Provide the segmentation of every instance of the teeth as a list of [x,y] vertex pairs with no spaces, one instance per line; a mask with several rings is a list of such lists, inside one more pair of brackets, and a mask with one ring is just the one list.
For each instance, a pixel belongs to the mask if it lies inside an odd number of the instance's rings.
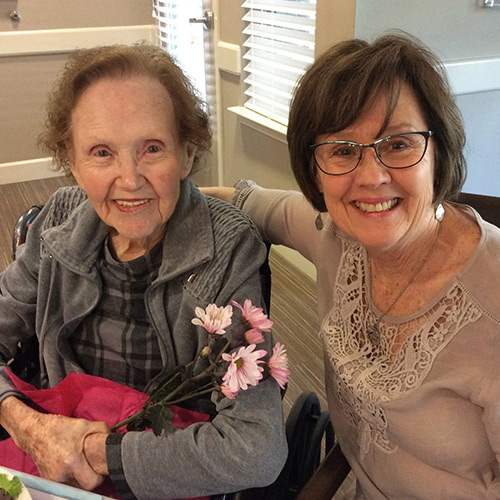
[[147,203],[147,200],[135,201],[131,202],[122,200],[116,200],[116,203],[120,205],[121,206],[128,208],[139,206],[144,204]]
[[398,203],[398,199],[397,198],[381,203],[373,204],[365,203],[356,201],[355,204],[361,211],[369,213],[387,211],[393,208]]

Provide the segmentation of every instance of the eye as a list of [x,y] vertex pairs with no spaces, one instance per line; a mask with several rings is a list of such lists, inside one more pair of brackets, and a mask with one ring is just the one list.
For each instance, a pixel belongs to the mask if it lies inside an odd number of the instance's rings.
[[394,136],[387,140],[387,142],[384,146],[384,149],[391,152],[401,152],[412,146],[411,143],[405,136]]
[[146,142],[144,146],[144,154],[157,156],[165,151],[164,143],[158,140],[151,140]]
[[406,148],[406,144],[401,140],[397,141],[392,142],[391,147],[392,150],[401,150]]
[[111,154],[109,150],[105,148],[101,147],[98,147],[93,150],[93,154],[98,157],[103,158],[111,156]]
[[348,157],[354,155],[356,152],[354,145],[348,144],[332,144],[331,146],[330,156],[335,157],[333,156],[340,157]]
[[154,145],[149,145],[147,148],[147,152],[150,153],[156,153],[160,152],[160,149],[158,145],[156,145],[152,144]]

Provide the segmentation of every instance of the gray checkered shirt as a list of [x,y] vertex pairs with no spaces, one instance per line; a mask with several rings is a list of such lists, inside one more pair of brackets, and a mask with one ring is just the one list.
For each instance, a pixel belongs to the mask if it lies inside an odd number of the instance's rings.
[[144,296],[147,289],[157,276],[161,262],[163,241],[158,244],[147,254],[134,260],[126,262],[116,261],[111,254],[106,241],[99,265],[103,286],[102,298],[93,313],[85,318],[72,337],[73,349],[78,362],[86,373],[108,379],[138,390],[143,391],[150,380],[162,370],[162,362],[157,337],[152,327],[146,310]]

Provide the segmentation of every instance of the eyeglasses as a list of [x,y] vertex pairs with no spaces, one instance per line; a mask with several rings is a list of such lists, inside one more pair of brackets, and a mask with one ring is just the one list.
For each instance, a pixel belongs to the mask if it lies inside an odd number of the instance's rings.
[[420,162],[426,153],[429,137],[433,135],[433,131],[420,131],[418,132],[409,132],[387,136],[369,144],[364,144],[348,141],[331,141],[310,145],[316,163],[320,170],[328,175],[338,176],[347,174],[355,170],[360,163],[362,158],[363,149],[369,147],[373,148],[378,159],[384,166],[394,169],[402,169],[411,167]]

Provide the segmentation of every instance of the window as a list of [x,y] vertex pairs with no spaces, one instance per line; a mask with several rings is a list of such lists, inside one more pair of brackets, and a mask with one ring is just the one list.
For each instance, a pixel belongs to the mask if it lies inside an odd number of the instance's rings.
[[204,100],[208,99],[207,94],[205,74],[205,61],[203,31],[203,26],[190,24],[189,19],[197,13],[202,11],[202,0],[187,0],[169,1],[153,0],[153,16],[156,20],[157,39],[162,47],[174,57],[179,65],[189,77]]
[[245,107],[285,125],[287,124],[290,99],[296,81],[314,60],[316,0],[246,0],[242,5],[245,9],[244,19],[246,26],[243,32],[246,36],[243,46],[247,49],[243,57],[246,62],[244,70],[248,74],[244,81],[247,87],[244,92],[246,96]]

